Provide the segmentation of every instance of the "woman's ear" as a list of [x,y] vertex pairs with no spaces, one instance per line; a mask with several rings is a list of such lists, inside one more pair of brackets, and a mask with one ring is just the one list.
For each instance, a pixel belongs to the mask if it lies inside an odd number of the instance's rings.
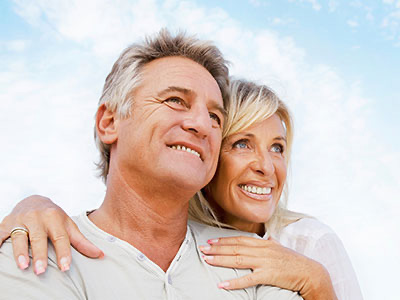
[[116,118],[115,113],[109,110],[104,103],[99,106],[97,111],[96,118],[96,126],[97,134],[99,138],[103,143],[111,145],[117,141],[118,137],[118,131],[119,119]]

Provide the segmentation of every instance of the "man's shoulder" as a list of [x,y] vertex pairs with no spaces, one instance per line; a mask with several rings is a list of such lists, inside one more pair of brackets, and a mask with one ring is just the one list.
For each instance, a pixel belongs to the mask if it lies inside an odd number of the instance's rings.
[[282,289],[278,287],[273,286],[259,285],[257,288],[257,299],[268,300],[303,300],[303,298],[296,292],[290,290]]
[[[206,245],[208,239],[224,237],[245,236],[261,238],[255,234],[241,231],[210,226],[190,220],[188,223],[194,237],[196,244],[201,245]],[[254,295],[256,299],[287,300],[301,300],[302,298],[295,292],[271,286],[261,285],[256,288]],[[223,276],[225,281],[227,278],[231,279],[241,277],[249,274],[250,270],[244,269],[233,269],[227,268],[211,267],[214,272]],[[246,290],[251,294],[251,288]]]
[[83,294],[76,288],[76,284],[71,279],[69,272],[61,272],[57,265],[57,260],[54,250],[50,245],[49,250],[46,272],[37,276],[34,272],[34,267],[30,250],[30,264],[28,268],[24,270],[19,269],[15,263],[12,244],[9,238],[0,248],[0,281],[1,291],[0,299],[60,299],[61,294],[63,299],[83,299]]
[[219,227],[214,227],[190,220],[188,224],[198,242],[207,242],[207,240],[217,238],[225,237],[246,236],[260,238],[256,234],[232,229],[221,228]]

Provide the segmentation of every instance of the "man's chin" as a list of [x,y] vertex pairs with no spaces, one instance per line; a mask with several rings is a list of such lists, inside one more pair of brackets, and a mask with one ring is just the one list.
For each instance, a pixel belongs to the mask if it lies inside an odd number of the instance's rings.
[[190,193],[195,193],[207,185],[210,180],[209,176],[205,176],[204,172],[197,172],[200,170],[194,170],[190,168],[187,168],[182,170],[175,170],[172,174],[170,171],[166,178],[169,182],[169,184],[173,185],[180,190],[186,190]]

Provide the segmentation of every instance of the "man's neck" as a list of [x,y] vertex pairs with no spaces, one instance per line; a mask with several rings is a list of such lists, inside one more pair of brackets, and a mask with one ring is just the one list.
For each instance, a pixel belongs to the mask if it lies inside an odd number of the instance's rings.
[[107,182],[107,190],[105,199],[100,208],[92,213],[89,217],[94,224],[103,230],[129,243],[143,253],[163,270],[166,271],[179,249],[185,237],[187,228],[188,208],[188,199],[179,199],[176,193],[169,195],[165,193],[161,194],[154,190],[152,195],[147,195],[141,190],[136,189],[127,183],[117,172],[109,175]]

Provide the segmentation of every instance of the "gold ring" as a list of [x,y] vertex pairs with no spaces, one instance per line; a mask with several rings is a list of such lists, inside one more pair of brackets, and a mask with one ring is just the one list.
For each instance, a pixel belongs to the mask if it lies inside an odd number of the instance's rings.
[[28,237],[29,233],[29,232],[27,228],[23,227],[15,227],[11,230],[10,235],[11,238],[14,234],[19,233],[23,233],[27,235]]

